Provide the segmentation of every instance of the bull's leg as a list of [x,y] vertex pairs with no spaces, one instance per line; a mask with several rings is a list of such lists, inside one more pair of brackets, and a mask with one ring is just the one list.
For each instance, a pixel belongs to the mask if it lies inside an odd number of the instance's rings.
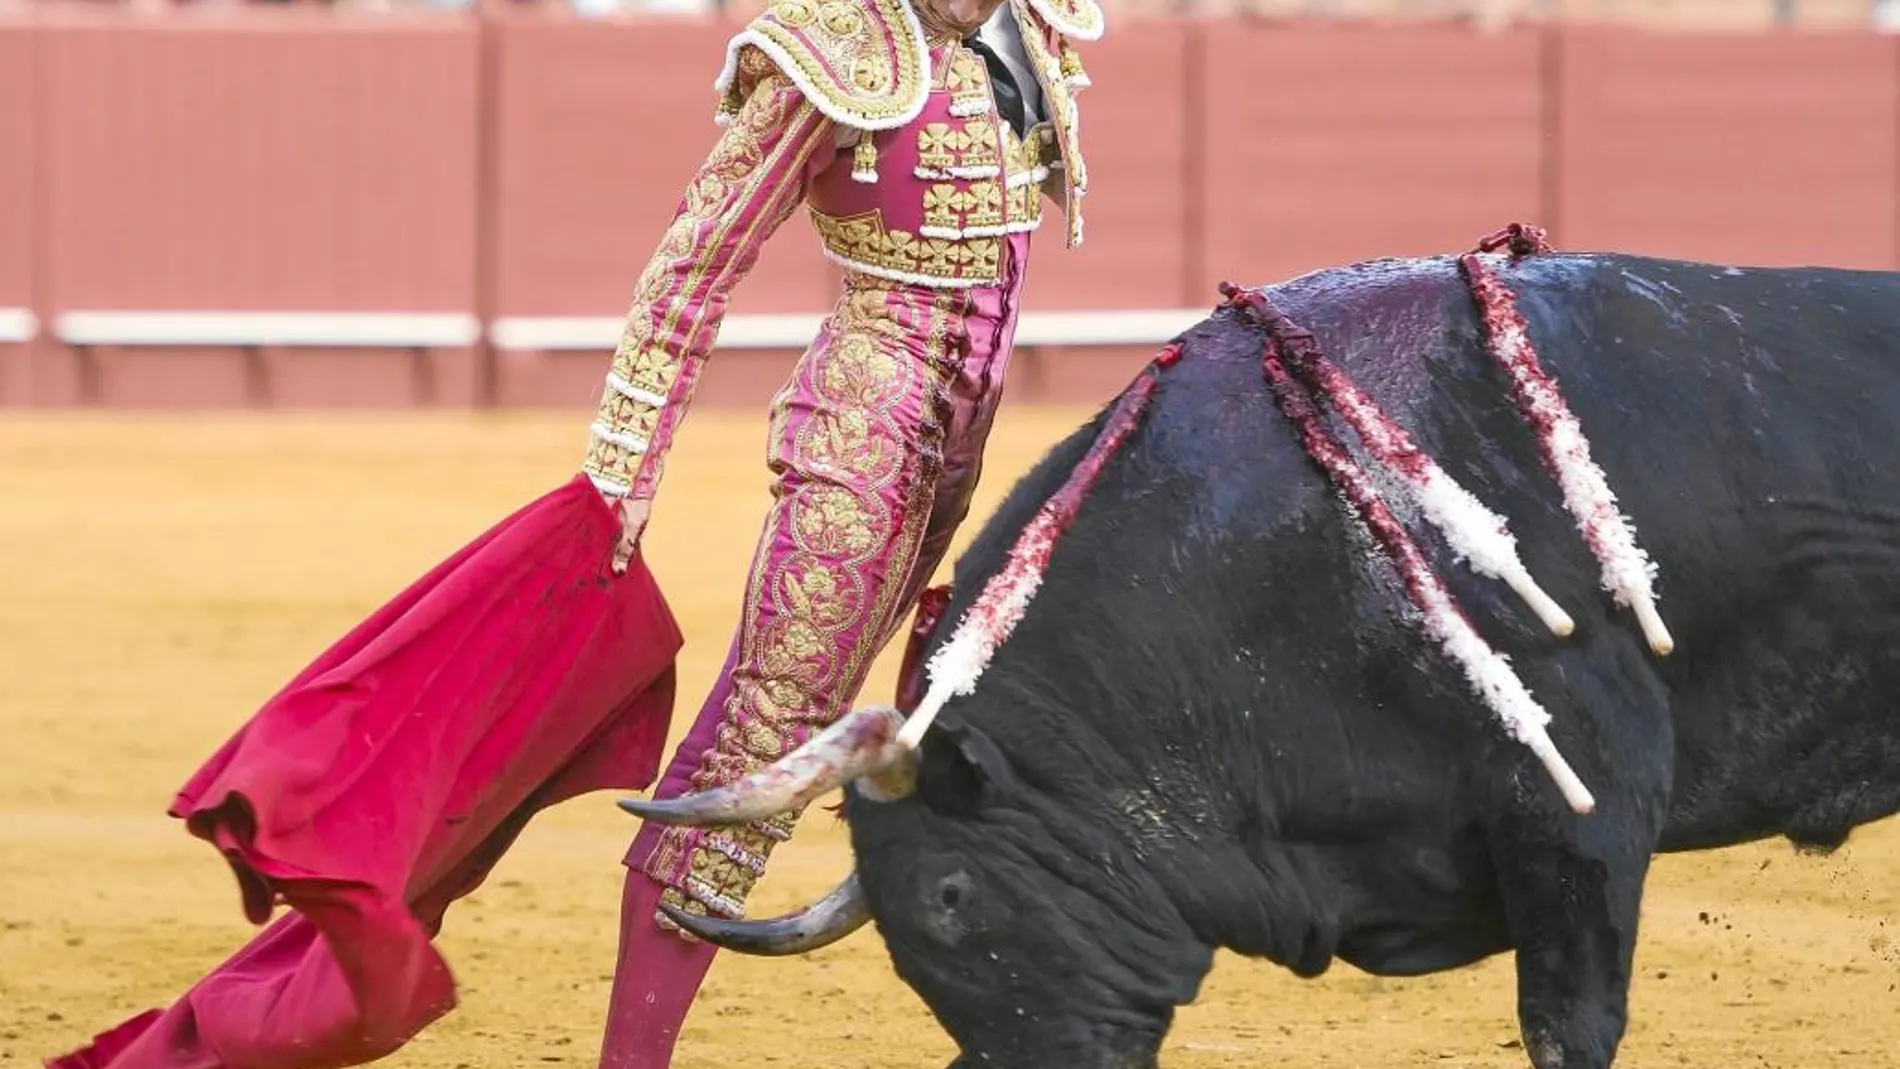
[[1506,831],[1493,849],[1507,920],[1513,938],[1518,984],[1518,1013],[1525,1049],[1535,1069],[1610,1069],[1626,1028],[1628,995],[1642,890],[1650,850],[1644,842],[1590,842],[1619,836],[1640,841],[1643,830],[1601,812],[1576,822],[1581,841],[1560,841],[1548,829],[1566,819],[1549,812],[1532,818],[1543,826],[1521,838]]
[[1161,1037],[1156,1034],[1121,1031],[1094,1031],[1083,1027],[1084,1036],[1048,1036],[1039,1041],[1026,1039],[1008,1048],[976,1054],[961,1052],[950,1062],[946,1069],[1083,1069],[1158,1069]]

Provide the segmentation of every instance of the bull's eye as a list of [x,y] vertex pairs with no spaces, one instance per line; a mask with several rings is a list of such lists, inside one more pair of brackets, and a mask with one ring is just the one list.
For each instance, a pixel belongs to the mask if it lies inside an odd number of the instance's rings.
[[925,882],[918,887],[925,929],[936,942],[953,947],[968,935],[977,919],[970,910],[978,897],[973,879],[967,871],[958,870]]
[[954,910],[967,900],[972,890],[972,882],[967,872],[959,871],[942,878],[937,884],[936,896],[941,907],[946,910]]

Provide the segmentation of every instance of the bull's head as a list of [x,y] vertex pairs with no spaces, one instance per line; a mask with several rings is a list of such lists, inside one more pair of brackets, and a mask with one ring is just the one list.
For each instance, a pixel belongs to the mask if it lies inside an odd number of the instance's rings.
[[[1098,762],[1127,770],[1143,762],[1143,753],[1122,753],[1065,705],[1019,692],[1006,671],[983,670],[1038,590],[1044,565],[1107,463],[1132,433],[1156,387],[1155,368],[1138,377],[1110,412],[1071,441],[1089,443],[1084,456],[1045,461],[1042,479],[1063,478],[1052,494],[1028,482],[1018,495],[1036,510],[1005,525],[1019,531],[1005,558],[990,560],[981,594],[952,637],[933,654],[929,688],[907,728],[904,714],[887,706],[856,710],[774,764],[724,788],[671,800],[621,803],[632,812],[662,822],[705,826],[747,823],[803,808],[830,790],[845,787],[857,870],[817,907],[762,922],[711,921],[668,909],[673,921],[715,944],[744,953],[791,954],[826,945],[875,919],[899,974],[921,997],[962,1048],[966,1064],[996,1068],[1139,1069],[1152,1065],[1175,1006],[1190,999],[1211,961],[1211,947],[1191,929],[1167,884],[1180,882],[1155,855],[1154,843],[1131,843],[1124,808],[1132,792],[1076,771]],[[970,694],[978,674],[985,678],[982,697],[932,725],[953,694]],[[1004,710],[993,722],[1010,736],[985,734],[973,720],[985,710]],[[920,613],[919,642],[928,632],[941,604]]]
[[964,1052],[958,1066],[1129,1069],[1152,1066],[1176,1005],[1192,998],[1212,950],[1190,934],[1155,877],[1084,806],[1029,785],[991,738],[961,721],[939,721],[915,751],[897,739],[904,715],[888,706],[855,710],[781,760],[723,788],[664,801],[626,800],[623,809],[662,823],[710,826],[751,822],[804,807],[832,789],[845,788],[857,869],[817,905],[776,919],[732,921],[662,907],[679,926],[720,947],[753,955],[792,955],[829,945],[875,918],[899,976],[918,993]]

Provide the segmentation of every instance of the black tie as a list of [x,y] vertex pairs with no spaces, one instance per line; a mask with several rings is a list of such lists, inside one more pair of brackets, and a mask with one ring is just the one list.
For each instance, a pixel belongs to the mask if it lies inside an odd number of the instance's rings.
[[998,108],[1020,138],[1026,135],[1027,116],[1022,93],[1013,76],[998,54],[982,41],[978,33],[973,33],[964,40],[966,45],[983,57],[988,70]]

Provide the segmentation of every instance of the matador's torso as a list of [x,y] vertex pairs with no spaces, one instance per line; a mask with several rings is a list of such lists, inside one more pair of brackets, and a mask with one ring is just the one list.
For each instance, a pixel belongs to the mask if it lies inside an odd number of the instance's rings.
[[730,292],[755,262],[769,236],[803,204],[830,258],[863,275],[936,291],[1002,285],[1005,243],[1040,226],[1044,194],[1063,205],[1070,248],[1080,243],[1088,173],[1078,144],[1075,94],[1089,83],[1071,42],[1100,38],[1104,18],[1095,0],[1005,0],[993,19],[968,40],[927,33],[911,0],[778,0],[731,40],[718,88],[720,141],[695,173],[654,256],[640,277],[595,420],[584,471],[606,496],[649,499],[661,478],[667,450],[717,335]]
[[[727,66],[719,78],[722,121],[738,113],[751,65],[777,67],[837,129],[838,153],[812,179],[805,204],[829,257],[847,268],[898,281],[936,287],[984,286],[1000,282],[1003,236],[1039,228],[1045,193],[1062,203],[1070,248],[1080,243],[1088,175],[1079,144],[1075,94],[1089,83],[1072,41],[1099,38],[1104,16],[1094,0],[1008,0],[978,36],[992,57],[988,58],[971,42],[928,32],[909,0],[778,0],[729,43]],[[992,65],[1013,82],[1023,106],[1011,115],[999,106]]]

